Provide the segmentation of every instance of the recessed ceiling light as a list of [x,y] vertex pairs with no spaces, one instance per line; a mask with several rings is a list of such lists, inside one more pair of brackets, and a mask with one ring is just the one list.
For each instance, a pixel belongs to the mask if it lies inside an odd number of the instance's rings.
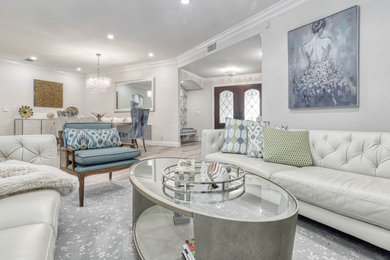
[[235,67],[229,67],[224,69],[223,70],[224,74],[228,76],[233,76],[237,74],[240,70],[239,68]]
[[154,53],[151,52],[149,53],[148,54],[149,57],[154,57]]
[[114,39],[114,35],[110,34],[108,34],[107,37],[109,40],[113,40]]
[[82,68],[79,67],[75,70],[79,71],[82,71]]
[[33,62],[38,60],[38,58],[34,56],[31,56],[27,58],[26,57],[25,61]]
[[190,0],[181,0],[181,3],[184,5],[188,5],[190,2]]

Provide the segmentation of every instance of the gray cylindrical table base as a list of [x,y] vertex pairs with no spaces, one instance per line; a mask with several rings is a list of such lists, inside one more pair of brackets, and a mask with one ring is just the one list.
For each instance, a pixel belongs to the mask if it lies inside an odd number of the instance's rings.
[[[246,259],[251,260],[255,259],[260,260],[290,260],[292,256],[295,232],[298,212],[287,218],[274,221],[257,222],[239,221],[225,219],[193,213],[193,231],[195,239],[196,249],[196,260],[227,260]],[[133,187],[133,227],[142,213],[142,212],[158,203],[158,201],[143,195],[143,192],[138,192],[136,187]],[[137,250],[140,250],[136,237],[134,237]],[[164,236],[158,239],[170,239]],[[168,210],[175,210],[171,205]],[[162,250],[171,250],[169,247]],[[162,203],[162,207],[167,206]],[[172,220],[172,228],[174,227]],[[190,238],[191,234],[187,236]]]
[[193,220],[195,241],[196,245],[196,260],[211,259],[234,260],[239,259],[278,260],[288,260],[292,258],[293,247],[298,213],[286,219],[267,222],[245,222],[228,220],[201,215],[193,213]]

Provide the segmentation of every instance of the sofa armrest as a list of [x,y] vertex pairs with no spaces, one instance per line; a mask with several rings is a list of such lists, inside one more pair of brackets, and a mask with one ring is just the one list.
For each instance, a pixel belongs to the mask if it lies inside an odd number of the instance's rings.
[[202,131],[202,139],[201,148],[202,160],[204,160],[207,154],[217,152],[222,149],[224,138],[224,129],[208,129]]

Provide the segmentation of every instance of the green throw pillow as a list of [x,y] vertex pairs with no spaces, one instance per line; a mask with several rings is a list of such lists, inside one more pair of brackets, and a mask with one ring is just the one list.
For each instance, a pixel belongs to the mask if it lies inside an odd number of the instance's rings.
[[263,128],[264,142],[264,160],[267,162],[277,163],[291,165],[300,167],[313,165],[309,141],[309,131],[287,131],[279,130],[271,128]]

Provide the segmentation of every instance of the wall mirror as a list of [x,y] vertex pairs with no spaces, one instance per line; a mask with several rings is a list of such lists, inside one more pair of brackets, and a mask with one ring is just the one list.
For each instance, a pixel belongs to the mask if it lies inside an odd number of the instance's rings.
[[119,82],[115,83],[116,100],[115,102],[116,106],[115,108],[115,112],[129,112],[131,108],[143,108],[150,109],[150,111],[154,111],[154,79],[142,79],[144,80],[139,80]]

